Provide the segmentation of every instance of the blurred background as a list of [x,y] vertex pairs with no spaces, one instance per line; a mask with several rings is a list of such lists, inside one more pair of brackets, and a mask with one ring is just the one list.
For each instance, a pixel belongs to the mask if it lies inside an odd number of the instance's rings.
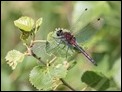
[[[81,82],[81,75],[82,75],[84,71],[91,70],[98,72],[101,72],[105,76],[110,79],[110,87],[104,90],[117,90],[115,91],[121,90],[121,2],[117,1],[112,1],[84,2],[71,2],[61,1],[53,2],[45,1],[41,2],[33,1],[35,2],[29,1],[31,2],[21,1],[2,1],[1,4],[1,90],[4,91],[12,91],[19,90],[17,91],[28,90],[38,90],[32,86],[29,81],[29,74],[33,67],[37,65],[34,58],[32,57],[26,57],[23,62],[16,66],[18,67],[13,71],[6,62],[5,59],[7,52],[13,49],[20,50],[18,51],[24,52],[26,48],[23,46],[19,36],[20,36],[20,32],[14,25],[14,21],[18,19],[19,17],[24,16],[28,16],[32,18],[36,21],[37,19],[41,17],[43,18],[43,22],[39,31],[36,37],[38,39],[46,39],[48,33],[55,30],[55,28],[61,27],[63,28],[67,28],[67,29],[73,26],[78,29],[80,29],[86,27],[85,30],[86,30],[82,35],[78,33],[76,33],[80,35],[76,35],[79,42],[82,44],[82,40],[88,40],[84,42],[83,46],[86,47],[98,64],[98,65],[99,66],[95,67],[88,62],[87,61],[82,55],[78,55],[77,60],[77,64],[74,68],[70,70],[66,78],[65,79],[71,86],[78,90],[82,90],[86,85],[85,83]],[[102,20],[100,22],[100,26],[94,26],[97,28],[100,30],[94,33],[88,24],[90,23],[97,18],[101,18]],[[56,89],[59,90],[69,90],[66,86],[60,86]],[[85,8],[88,8],[88,11],[84,11],[87,13],[83,13]],[[77,21],[80,16],[80,22]],[[81,59],[86,60],[82,62],[81,63]],[[88,88],[85,90],[93,90],[89,88]],[[72,32],[76,32],[78,31],[72,30]]]

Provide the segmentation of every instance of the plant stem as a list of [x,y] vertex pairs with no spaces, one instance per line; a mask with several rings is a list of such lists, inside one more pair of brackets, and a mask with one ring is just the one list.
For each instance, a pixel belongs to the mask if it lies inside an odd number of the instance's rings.
[[77,91],[69,85],[65,80],[61,78],[60,80],[61,80],[63,84],[73,91]]
[[31,40],[31,42],[29,47],[25,44],[23,45],[25,45],[27,49],[27,53],[25,54],[30,55],[32,56],[38,60],[43,64],[46,65],[46,63],[41,60],[41,57],[39,57],[33,52],[32,48],[34,44]]
[[40,57],[38,57],[31,49],[31,55],[42,63],[42,64],[46,65],[47,64],[43,62]]

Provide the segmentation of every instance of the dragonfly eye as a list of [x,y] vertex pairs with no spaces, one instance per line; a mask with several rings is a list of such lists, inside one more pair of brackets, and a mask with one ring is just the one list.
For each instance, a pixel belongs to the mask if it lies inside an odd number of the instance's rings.
[[56,35],[57,33],[57,36],[61,36],[62,34],[62,30],[58,30],[60,31],[57,31]]

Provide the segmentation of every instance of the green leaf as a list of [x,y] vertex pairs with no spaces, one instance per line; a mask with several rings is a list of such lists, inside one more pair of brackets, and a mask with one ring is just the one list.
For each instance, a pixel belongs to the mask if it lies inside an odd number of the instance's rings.
[[61,65],[63,64],[59,64],[54,67],[51,67],[50,70],[52,76],[59,78],[64,78],[66,76],[67,72],[65,71],[67,71],[65,66]]
[[95,72],[91,71],[86,71],[83,75],[81,79],[82,81],[83,82],[84,82],[89,86],[97,90],[102,91],[107,89],[108,87],[109,89],[110,84],[110,80],[102,74],[101,73],[99,74]]
[[34,20],[32,18],[25,16],[24,16],[20,18],[19,19],[14,21],[15,26],[19,28],[20,29],[21,29],[25,32],[30,32],[33,28],[34,24]]
[[49,90],[54,89],[59,85],[61,84],[60,78],[64,78],[66,76],[67,72],[67,68],[62,64],[57,64],[55,67],[54,65],[45,67],[43,66],[37,66],[33,68],[30,74],[30,79],[29,79],[32,84],[33,85],[35,85],[33,86],[40,90]]
[[11,65],[12,69],[15,69],[18,63],[23,61],[25,55],[22,53],[16,50],[12,50],[8,52],[5,58],[6,60],[7,62],[8,60],[7,64],[9,64],[10,67]]
[[39,18],[36,22],[36,26],[35,33],[38,31],[42,23],[42,18]]
[[[51,80],[52,81],[50,76],[47,72],[46,74],[46,67],[37,66],[33,68],[30,74],[30,80],[29,78],[30,81],[34,86],[35,87],[40,90],[42,89],[43,90],[47,90],[45,89],[49,90],[51,86],[51,82],[52,84]],[[47,86],[47,87],[46,88],[46,86]]]
[[[54,32],[50,32],[47,37],[46,50],[48,53],[49,55],[50,51],[52,53],[56,51],[58,43],[57,45],[57,43],[53,37],[53,36],[55,33]],[[54,37],[55,37],[55,36],[54,35]]]

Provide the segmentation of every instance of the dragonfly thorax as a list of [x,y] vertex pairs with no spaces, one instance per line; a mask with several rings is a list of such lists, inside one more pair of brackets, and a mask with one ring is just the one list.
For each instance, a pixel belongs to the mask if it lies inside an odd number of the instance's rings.
[[68,30],[59,28],[55,30],[57,31],[56,34],[62,42],[66,43],[66,44],[74,46],[76,43],[76,39],[75,38]]
[[69,30],[61,28],[57,28],[55,29],[56,31],[56,36],[60,37],[58,36],[64,36],[65,31],[66,32],[69,32]]

